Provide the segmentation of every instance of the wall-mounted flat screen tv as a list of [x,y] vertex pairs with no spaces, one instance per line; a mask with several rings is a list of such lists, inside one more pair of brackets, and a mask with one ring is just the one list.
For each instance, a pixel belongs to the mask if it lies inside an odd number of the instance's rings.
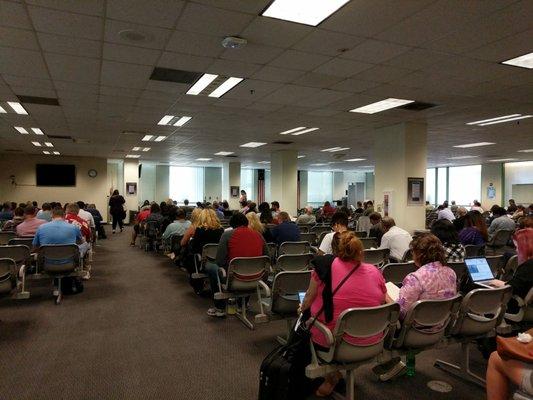
[[75,165],[61,164],[36,164],[36,186],[76,186],[76,170]]

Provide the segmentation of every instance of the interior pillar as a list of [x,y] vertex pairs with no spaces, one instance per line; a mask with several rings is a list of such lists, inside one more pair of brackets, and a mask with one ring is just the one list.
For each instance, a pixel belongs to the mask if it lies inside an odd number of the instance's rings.
[[[228,201],[230,209],[240,209],[239,200],[240,194],[241,166],[241,162],[227,162],[223,164],[222,171],[222,198]],[[237,196],[232,196],[231,190],[231,186],[238,187]]]
[[[123,196],[126,202],[123,207],[126,209],[126,222],[133,222],[129,220],[129,211],[137,211],[138,209],[139,174],[139,164],[138,160],[125,160],[123,166],[124,164],[124,186],[121,193]],[[134,194],[128,194],[128,183],[133,183],[137,185],[137,188]]]
[[271,199],[279,202],[281,210],[288,212],[291,216],[297,216],[297,160],[298,152],[295,150],[282,150],[271,153]]

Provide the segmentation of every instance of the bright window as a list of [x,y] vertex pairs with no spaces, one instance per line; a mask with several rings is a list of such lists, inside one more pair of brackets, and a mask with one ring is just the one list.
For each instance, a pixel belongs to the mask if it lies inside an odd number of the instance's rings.
[[265,201],[270,202],[271,196],[271,171],[269,170],[265,170]]
[[481,201],[481,165],[470,165],[472,166],[450,167],[449,170],[449,196],[450,204],[453,199],[457,205],[465,205],[463,206],[471,205],[474,200]]
[[247,195],[247,199],[255,201],[255,194],[256,192],[254,182],[254,169],[241,169],[241,177],[240,190],[245,190]]
[[333,173],[325,171],[308,171],[308,203],[312,205],[320,205],[326,201],[332,201],[333,195]]
[[426,201],[427,201],[431,204],[435,204],[435,195],[436,183],[435,179],[436,175],[435,168],[431,168],[426,170]]
[[447,201],[447,168],[443,167],[444,168],[438,168],[437,171],[437,204],[442,204],[446,199]]
[[170,197],[180,203],[187,199],[192,203],[203,202],[204,198],[204,167],[181,167],[171,166],[169,176],[169,189]]

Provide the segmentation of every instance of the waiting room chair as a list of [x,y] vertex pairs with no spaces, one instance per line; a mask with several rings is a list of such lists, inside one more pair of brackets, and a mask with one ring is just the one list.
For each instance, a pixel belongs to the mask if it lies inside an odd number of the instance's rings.
[[411,261],[413,261],[412,249],[407,249],[404,253],[402,257],[401,262],[404,263]]
[[368,232],[366,231],[354,231],[354,233],[359,239],[364,238],[366,238],[368,236]]
[[519,256],[515,255],[508,259],[508,260],[503,268],[501,280],[507,281],[511,279],[514,275],[518,267],[518,257]]
[[[17,270],[15,276],[17,280],[17,285],[20,281],[20,288],[15,295],[15,298],[20,299],[26,299],[30,297],[30,293],[26,289],[26,282],[31,265],[32,259],[30,248],[24,245],[8,245],[4,246],[0,246],[0,258],[7,258],[12,260],[15,262]],[[38,276],[38,271],[36,271],[35,277]]]
[[320,246],[325,236],[329,233],[331,233],[331,231],[328,232],[324,231],[325,232],[321,232],[318,237],[317,242],[317,247],[321,247]]
[[372,225],[368,216],[360,216],[357,222],[357,226],[356,231],[360,232],[362,231],[367,232],[367,236],[368,235],[372,226]]
[[309,225],[305,224],[299,224],[296,226],[298,226],[300,233],[300,234],[305,233],[309,233],[310,228]]
[[471,258],[482,257],[485,253],[484,249],[484,245],[466,245],[464,246],[465,250],[465,258]]
[[[346,400],[355,400],[355,371],[361,365],[375,361],[383,352],[385,339],[388,335],[393,333],[399,317],[400,308],[398,303],[390,303],[376,307],[347,309],[340,314],[333,332],[326,326],[318,321],[315,322],[314,327],[324,334],[329,347],[329,351],[318,351],[311,343],[312,361],[306,368],[306,376],[312,379],[324,376],[334,371],[346,371]],[[362,338],[374,336],[382,334],[382,339],[372,345],[358,345],[352,344],[345,340],[345,335]]]
[[284,254],[279,256],[276,262],[275,269],[277,271],[304,271],[308,269],[310,265],[313,255],[309,253],[305,254]]
[[310,246],[309,242],[305,241],[296,241],[294,242],[283,242],[280,246],[278,250],[278,256],[289,254],[306,254],[310,253]]
[[33,241],[34,237],[16,237],[14,238],[9,240],[8,245],[24,245],[31,249],[33,246]]
[[[266,315],[264,311],[261,294],[261,288],[269,297],[271,291],[263,281],[268,275],[270,267],[270,259],[267,255],[257,257],[236,257],[230,261],[227,272],[222,268],[219,269],[219,291],[213,295],[216,300],[226,300],[230,298],[242,298],[241,308],[241,312],[236,315],[244,325],[253,330],[255,325],[248,319],[246,314],[247,308],[245,298],[257,292],[260,315],[256,317],[256,321],[266,319]],[[220,273],[223,277],[223,284],[220,279]]]
[[502,320],[505,312],[506,305],[511,296],[512,288],[509,286],[504,286],[500,288],[482,289],[475,289],[469,292],[463,299],[456,319],[450,327],[447,333],[450,343],[461,343],[462,357],[459,365],[455,365],[441,360],[437,360],[434,365],[448,373],[483,387],[485,383],[485,379],[473,373],[470,369],[470,345],[473,340],[484,337],[490,336],[495,334],[495,330]]
[[156,221],[149,221],[145,224],[144,235],[144,247],[145,251],[149,250],[152,245],[153,249],[157,252],[161,243],[161,224]]
[[377,238],[373,237],[368,237],[364,238],[360,238],[361,243],[362,242],[364,249],[377,248],[378,246],[377,242]]
[[519,390],[514,393],[512,399],[515,400],[533,400],[533,396],[526,393],[522,391]]
[[310,232],[312,232],[316,234],[316,235],[320,237],[323,232],[329,233],[333,231],[329,225],[314,225],[310,230]]
[[49,276],[57,280],[58,283],[57,292],[55,303],[60,304],[62,297],[62,291],[61,286],[62,278],[69,277],[77,277],[81,275],[81,263],[79,249],[75,243],[71,245],[44,245],[39,248],[37,263],[40,269]]
[[202,279],[207,278],[207,274],[203,273],[206,261],[213,261],[215,260],[218,248],[218,243],[208,243],[203,246],[201,254],[195,254],[194,257],[195,272],[191,274],[191,279]]
[[523,299],[517,295],[513,295],[512,298],[517,302],[519,309],[518,313],[513,314],[509,313],[505,313],[505,319],[511,322],[519,324],[528,326],[533,325],[533,288],[531,288]]
[[504,256],[502,255],[497,255],[495,256],[487,256],[485,257],[495,277],[497,277],[501,275],[503,268]]
[[364,252],[364,262],[376,265],[378,267],[380,267],[387,263],[388,263],[390,253],[390,249],[376,249],[372,250],[367,248]]
[[268,253],[271,259],[271,261],[274,265],[277,255],[277,244],[275,243],[267,243],[267,247]]
[[16,233],[12,231],[0,231],[0,246],[9,244],[9,240],[10,240],[16,237]]
[[409,273],[415,272],[418,268],[414,263],[411,262],[407,263],[388,263],[382,268],[382,272],[385,282],[391,282],[400,287],[404,279]]
[[513,233],[513,230],[497,230],[494,234],[489,240],[486,244],[487,253],[491,253],[492,255],[496,255],[497,253],[502,251],[507,245],[510,240]]
[[450,262],[446,265],[450,268],[455,272],[458,285],[462,280],[464,275],[467,274],[467,268],[465,263],[463,262]]
[[300,233],[300,237],[301,241],[308,241],[311,246],[315,246],[317,242],[317,237],[316,233],[312,232],[307,232],[309,233]]
[[16,285],[16,278],[18,270],[17,266],[14,260],[7,258],[0,258],[0,296],[10,294]]

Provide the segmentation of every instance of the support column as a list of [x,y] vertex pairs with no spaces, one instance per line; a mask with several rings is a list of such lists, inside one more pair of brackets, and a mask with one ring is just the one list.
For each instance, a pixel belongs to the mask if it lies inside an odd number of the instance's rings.
[[[240,207],[239,203],[240,191],[240,184],[241,166],[241,162],[228,162],[223,164],[222,173],[222,198],[228,201],[230,209],[239,209]],[[231,186],[237,186],[239,189],[239,191],[236,197],[231,197]]]
[[308,171],[304,170],[300,170],[299,172],[300,184],[300,198],[299,209],[301,209],[307,206],[308,194]]
[[282,150],[271,153],[271,199],[279,202],[281,210],[288,212],[291,216],[297,216],[297,160],[298,152],[295,150]]
[[346,196],[347,185],[345,188],[344,181],[344,173],[342,172],[333,172],[333,199],[331,199],[335,201],[338,200],[342,200],[342,197]]
[[[397,225],[411,233],[415,230],[425,228],[425,201],[427,153],[427,126],[423,123],[414,123],[408,122],[375,130],[374,141],[375,171],[374,193],[375,205],[383,210],[384,193],[389,193],[390,198],[389,205],[389,215],[395,219]],[[424,188],[419,205],[408,205],[408,177],[419,178],[424,178]]]
[[[129,211],[138,211],[138,193],[139,187],[138,168],[139,164],[137,160],[124,160],[124,186],[121,193],[124,197],[126,202],[124,206],[126,210],[126,217],[125,221],[128,222],[129,220]],[[127,190],[128,183],[137,183],[137,193],[129,195]]]
[[[492,163],[490,164],[482,164],[481,169],[481,196],[480,201],[484,210],[488,210],[495,204],[506,207],[508,205],[504,203],[503,188],[503,163]],[[488,189],[491,185],[494,189],[494,191]]]

